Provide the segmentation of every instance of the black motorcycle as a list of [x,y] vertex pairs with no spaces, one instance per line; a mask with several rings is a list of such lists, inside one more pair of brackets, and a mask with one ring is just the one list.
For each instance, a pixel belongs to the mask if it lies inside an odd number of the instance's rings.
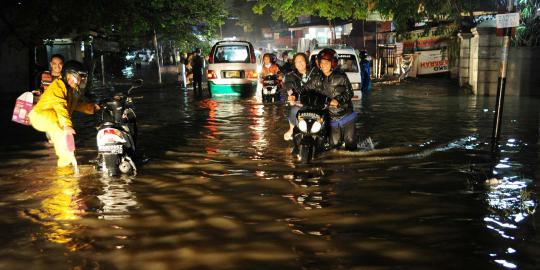
[[293,133],[294,148],[293,153],[300,163],[309,163],[318,155],[325,150],[328,143],[329,132],[328,97],[316,92],[310,91],[303,94],[298,97],[299,102],[302,106],[296,116],[298,121]]
[[98,116],[99,117],[97,129],[98,162],[98,169],[111,176],[116,176],[120,172],[126,174],[136,174],[137,170],[135,162],[137,138],[137,128],[136,117],[134,109],[133,98],[131,95],[133,89],[141,87],[144,82],[141,80],[136,80],[125,94],[120,92],[116,94],[111,98],[100,102],[101,112]]
[[278,75],[274,74],[270,74],[263,77],[262,90],[262,96],[263,102],[275,102],[279,101],[280,97],[279,87],[280,85]]

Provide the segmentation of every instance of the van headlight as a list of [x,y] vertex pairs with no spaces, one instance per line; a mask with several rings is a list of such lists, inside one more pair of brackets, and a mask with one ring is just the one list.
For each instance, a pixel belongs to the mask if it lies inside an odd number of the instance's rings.
[[305,132],[307,132],[307,122],[304,120],[299,120],[298,125],[298,129],[299,127],[300,131]]
[[312,126],[311,129],[311,133],[317,133],[321,130],[322,126],[322,125],[319,121],[315,121]]

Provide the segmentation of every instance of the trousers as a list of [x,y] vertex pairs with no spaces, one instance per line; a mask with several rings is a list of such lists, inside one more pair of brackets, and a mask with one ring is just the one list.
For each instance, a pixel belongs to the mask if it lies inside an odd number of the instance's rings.
[[31,124],[35,129],[39,131],[48,133],[53,143],[55,151],[56,156],[58,157],[57,164],[58,167],[64,167],[70,165],[72,161],[73,157],[73,152],[69,152],[67,145],[63,128],[60,127],[56,113],[54,110],[41,110],[37,111],[33,110],[29,114],[29,119]]

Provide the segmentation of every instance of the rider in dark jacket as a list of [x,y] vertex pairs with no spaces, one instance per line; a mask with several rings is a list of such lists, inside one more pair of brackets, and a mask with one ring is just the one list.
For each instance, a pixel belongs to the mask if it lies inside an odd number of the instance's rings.
[[288,118],[289,120],[289,129],[284,135],[284,140],[292,140],[293,128],[297,124],[297,120],[296,115],[299,110],[301,105],[295,100],[304,85],[308,82],[312,74],[314,74],[313,70],[314,69],[310,70],[308,64],[309,63],[307,55],[303,53],[297,53],[293,58],[294,67],[292,71],[286,74],[284,80],[284,88],[288,95],[288,101],[290,105],[290,109]]
[[353,93],[351,84],[346,74],[337,69],[337,53],[331,49],[323,49],[317,56],[319,64],[320,70],[317,75],[312,75],[311,80],[304,86],[303,91],[316,91],[326,96],[331,99],[330,103],[329,112],[331,120],[331,127],[330,142],[332,146],[339,147],[343,141],[347,150],[354,150],[357,146],[357,141],[355,127],[356,114],[353,110],[352,98],[354,94]]

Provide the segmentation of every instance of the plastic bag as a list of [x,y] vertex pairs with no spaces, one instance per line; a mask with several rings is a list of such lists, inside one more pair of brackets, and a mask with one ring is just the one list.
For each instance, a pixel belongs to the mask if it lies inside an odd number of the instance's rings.
[[12,119],[12,121],[25,125],[30,125],[30,122],[28,116],[34,105],[34,95],[30,92],[25,92],[17,98],[13,112]]

